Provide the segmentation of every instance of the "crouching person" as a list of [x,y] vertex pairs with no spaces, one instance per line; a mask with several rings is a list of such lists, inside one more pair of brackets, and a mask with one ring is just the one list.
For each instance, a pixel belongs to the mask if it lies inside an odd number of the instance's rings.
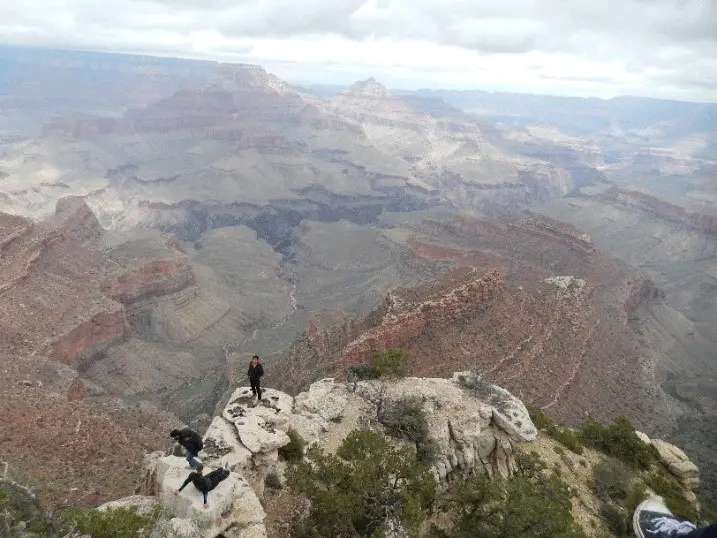
[[212,490],[216,488],[218,484],[229,476],[230,471],[221,467],[205,475],[203,473],[204,466],[199,462],[195,470],[189,474],[179,489],[174,492],[176,496],[191,482],[198,491],[203,494],[204,508],[208,508],[208,493]]
[[184,428],[180,430],[174,428],[170,433],[170,437],[182,446],[185,450],[185,456],[191,469],[194,469],[199,463],[196,459],[199,453],[203,448],[203,441],[200,435],[196,432],[188,428]]

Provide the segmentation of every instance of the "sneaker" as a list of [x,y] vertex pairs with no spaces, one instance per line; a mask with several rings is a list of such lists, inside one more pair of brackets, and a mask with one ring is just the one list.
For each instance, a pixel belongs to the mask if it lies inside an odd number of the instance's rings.
[[634,513],[633,520],[633,528],[635,535],[639,538],[671,538],[685,536],[697,528],[691,522],[677,520],[659,497],[653,497],[642,502],[637,508]]

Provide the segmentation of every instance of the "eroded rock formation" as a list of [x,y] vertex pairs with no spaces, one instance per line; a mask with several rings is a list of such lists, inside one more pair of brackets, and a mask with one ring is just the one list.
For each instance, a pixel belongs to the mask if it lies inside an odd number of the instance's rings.
[[[469,280],[436,299],[425,301],[415,305],[396,305],[392,295],[386,296],[390,309],[380,325],[365,332],[357,339],[347,345],[342,352],[342,365],[346,367],[369,361],[373,351],[403,347],[427,330],[437,331],[446,325],[464,318],[473,310],[484,307],[486,303],[496,296],[502,282],[502,276],[495,270]],[[399,311],[401,306],[405,311]]]
[[[158,499],[169,515],[155,530],[162,537],[180,538],[186,536],[209,538],[224,536],[243,538],[266,536],[264,525],[265,514],[259,499],[263,497],[264,479],[269,472],[283,473],[283,464],[278,457],[278,448],[289,443],[288,430],[295,430],[308,444],[317,444],[327,452],[334,452],[350,432],[358,428],[382,429],[380,417],[382,407],[401,400],[420,402],[429,426],[428,439],[435,448],[435,459],[430,469],[437,482],[444,483],[451,475],[478,472],[507,477],[517,471],[514,455],[519,445],[536,439],[537,432],[522,402],[503,389],[482,381],[469,372],[456,373],[451,379],[408,378],[391,381],[366,381],[347,384],[325,379],[312,384],[309,390],[293,397],[275,390],[266,389],[263,400],[256,406],[249,387],[237,388],[220,416],[214,418],[204,437],[204,450],[199,454],[207,472],[222,467],[232,470],[231,475],[209,494],[209,509],[202,508],[202,496],[191,485],[176,496],[175,491],[189,472],[185,459],[156,453],[147,458],[140,493]],[[153,501],[145,496],[120,501],[120,505],[135,503],[144,506]]]

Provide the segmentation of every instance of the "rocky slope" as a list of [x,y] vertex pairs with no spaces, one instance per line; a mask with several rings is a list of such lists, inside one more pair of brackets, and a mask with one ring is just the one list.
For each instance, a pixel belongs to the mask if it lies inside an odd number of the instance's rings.
[[112,348],[124,345],[132,339],[132,316],[123,303],[112,298],[136,303],[148,302],[189,285],[192,278],[183,254],[160,237],[153,246],[135,250],[132,256],[123,256],[121,248],[108,255],[103,246],[103,232],[94,216],[81,199],[67,198],[59,202],[53,218],[41,223],[4,215],[0,219],[0,242],[2,246],[0,286],[0,356],[3,429],[8,434],[0,438],[0,449],[9,463],[28,479],[40,486],[48,502],[68,501],[89,503],[126,490],[131,482],[126,475],[127,466],[134,468],[146,448],[162,446],[167,424],[177,419],[148,405],[129,406],[109,395],[83,373]]
[[658,196],[659,184],[655,182],[652,189],[620,188],[582,192],[564,200],[536,208],[541,213],[573,223],[589,232],[602,249],[643,270],[665,295],[658,306],[638,314],[645,351],[653,370],[654,384],[671,396],[670,406],[675,417],[670,433],[704,468],[704,484],[713,491],[717,486],[717,475],[713,473],[709,464],[716,457],[713,449],[715,436],[714,419],[717,408],[714,398],[717,374],[714,356],[717,345],[714,328],[717,317],[715,286],[717,244],[710,224],[712,216],[700,217],[675,201]]
[[[605,457],[588,448],[580,456],[567,452],[555,441],[537,431],[522,402],[500,387],[477,380],[471,372],[455,373],[450,379],[417,378],[341,383],[333,379],[320,380],[294,398],[276,390],[268,389],[262,402],[255,406],[249,387],[237,388],[222,413],[214,418],[204,437],[204,449],[200,456],[208,471],[221,467],[232,470],[230,476],[210,493],[208,509],[202,508],[202,497],[191,485],[180,493],[175,493],[189,471],[184,459],[160,452],[148,455],[138,495],[110,502],[99,508],[137,507],[143,510],[160,505],[164,511],[154,529],[154,536],[163,538],[288,536],[292,515],[280,525],[277,520],[277,494],[264,489],[264,478],[271,472],[283,477],[286,463],[278,457],[277,449],[289,443],[288,431],[298,432],[309,444],[315,444],[333,454],[348,434],[360,427],[382,432],[381,410],[393,402],[404,400],[419,402],[428,423],[428,439],[436,451],[430,470],[439,488],[476,472],[506,478],[519,472],[516,462],[518,453],[533,452],[569,479],[574,492],[573,516],[591,536],[605,524],[598,516],[600,503],[590,487],[591,471]],[[637,431],[639,437],[656,448],[657,461],[683,480],[684,494],[690,496],[698,480],[698,469],[678,448],[661,440],[651,440]],[[299,512],[305,512],[298,501]]]
[[[386,235],[406,246],[418,258],[442,263],[455,269],[432,280],[410,287],[395,287],[369,316],[336,326],[330,323],[314,323],[307,328],[306,336],[281,357],[282,370],[268,373],[270,382],[295,390],[312,381],[311,375],[334,372],[343,377],[347,366],[369,361],[372,351],[396,347],[409,350],[414,375],[434,376],[449,375],[452,368],[471,368],[485,374],[529,402],[544,407],[568,422],[579,423],[587,413],[608,420],[617,413],[626,413],[644,427],[659,428],[673,419],[655,385],[635,321],[644,310],[660,304],[661,292],[648,278],[598,251],[591,238],[573,228],[549,219],[533,217],[501,221],[487,221],[465,217],[426,215],[420,220],[400,219]],[[666,409],[662,421],[655,419],[654,408]]]
[[504,389],[486,384],[480,391],[464,388],[466,372],[449,380],[408,378],[393,382],[368,381],[348,385],[325,379],[313,384],[308,391],[294,397],[268,388],[259,406],[252,405],[251,391],[246,387],[237,389],[220,416],[215,417],[204,437],[205,449],[199,456],[209,470],[223,466],[233,473],[211,493],[209,510],[203,510],[201,496],[189,488],[176,497],[174,493],[187,473],[185,460],[173,456],[151,455],[145,463],[146,473],[139,493],[156,496],[168,512],[168,521],[159,523],[163,536],[215,537],[223,534],[238,537],[267,536],[264,521],[266,515],[259,500],[264,497],[264,479],[268,472],[283,473],[284,463],[279,461],[277,449],[290,441],[286,433],[291,429],[297,432],[310,444],[316,444],[333,453],[349,433],[359,427],[381,428],[377,418],[380,406],[405,398],[419,398],[427,415],[430,439],[436,446],[436,458],[431,470],[437,482],[445,483],[448,478],[474,472],[485,472],[506,477],[516,471],[514,456],[520,444],[536,440],[537,433],[523,404]]

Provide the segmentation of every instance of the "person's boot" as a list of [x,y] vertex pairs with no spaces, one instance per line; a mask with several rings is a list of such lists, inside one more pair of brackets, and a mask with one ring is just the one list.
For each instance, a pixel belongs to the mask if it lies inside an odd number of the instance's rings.
[[664,504],[661,498],[657,497],[652,497],[642,502],[637,508],[634,513],[633,520],[633,528],[635,535],[639,538],[671,538],[685,536],[697,528],[690,522],[677,520],[671,512]]

